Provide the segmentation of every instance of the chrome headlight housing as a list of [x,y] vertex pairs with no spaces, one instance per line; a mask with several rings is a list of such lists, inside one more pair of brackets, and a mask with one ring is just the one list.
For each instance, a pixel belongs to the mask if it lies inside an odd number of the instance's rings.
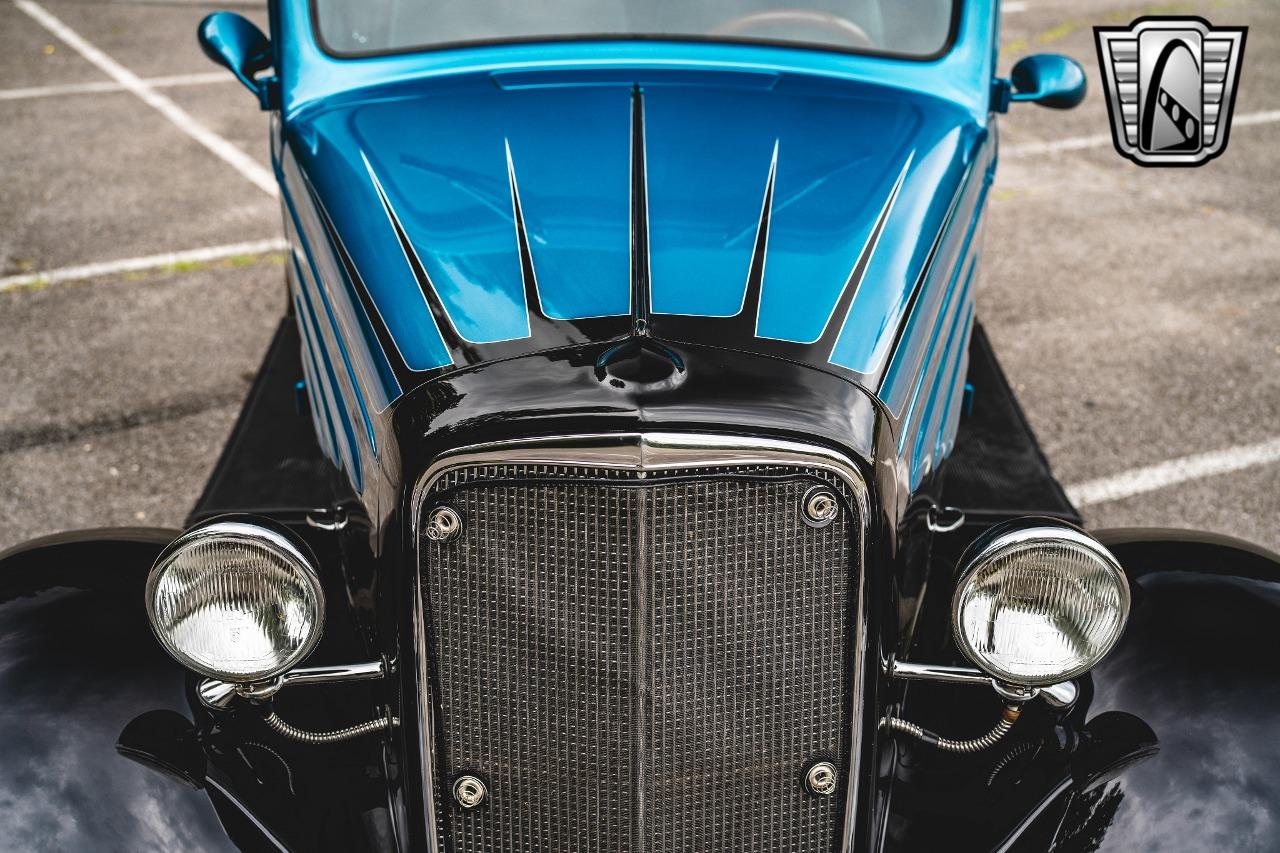
[[974,542],[961,559],[962,570],[952,602],[953,629],[957,644],[966,657],[999,682],[1025,688],[1040,687],[1063,682],[1088,671],[1109,653],[1121,636],[1130,609],[1130,592],[1126,576],[1117,561],[1101,544],[1079,530],[1048,519],[1032,519],[998,525]]
[[303,541],[282,526],[263,519],[225,518],[205,523],[186,532],[161,553],[151,571],[146,585],[145,604],[152,628],[164,648],[180,663],[202,674],[221,681],[244,683],[269,679],[295,666],[313,650],[323,630],[324,597],[312,552]]

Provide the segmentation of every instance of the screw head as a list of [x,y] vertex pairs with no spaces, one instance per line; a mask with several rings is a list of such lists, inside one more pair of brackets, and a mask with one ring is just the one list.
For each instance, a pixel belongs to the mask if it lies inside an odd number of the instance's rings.
[[444,506],[435,509],[431,512],[425,532],[427,538],[433,542],[444,543],[454,538],[460,533],[462,525],[461,519],[457,512],[450,507]]
[[821,761],[812,765],[805,774],[805,787],[812,794],[819,796],[829,796],[835,793],[838,781],[836,768],[831,762]]
[[471,775],[463,775],[456,780],[453,787],[454,798],[463,809],[473,809],[484,803],[488,795],[487,788],[481,779]]
[[804,496],[802,504],[802,517],[807,524],[814,527],[825,527],[832,523],[839,514],[839,502],[835,494],[829,488],[822,486],[817,486],[810,489]]

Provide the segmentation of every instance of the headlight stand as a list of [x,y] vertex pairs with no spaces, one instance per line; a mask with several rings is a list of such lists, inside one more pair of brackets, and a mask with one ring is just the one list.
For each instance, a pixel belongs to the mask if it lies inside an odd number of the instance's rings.
[[399,725],[399,721],[387,708],[384,715],[379,718],[333,731],[315,732],[297,728],[283,720],[271,707],[275,695],[287,687],[375,680],[383,678],[394,672],[394,662],[384,659],[374,662],[336,666],[297,668],[265,681],[241,684],[226,682],[205,678],[197,685],[197,696],[206,708],[216,711],[227,711],[237,699],[244,699],[265,709],[264,723],[276,733],[291,740],[315,745],[342,742],[370,733],[390,730]]
[[973,753],[989,748],[1005,736],[1020,716],[1023,705],[1038,696],[1055,709],[1069,709],[1076,701],[1079,691],[1074,680],[1044,687],[1022,687],[1001,682],[975,668],[902,662],[890,657],[884,664],[884,669],[889,678],[956,684],[990,686],[1005,702],[1000,720],[989,732],[977,738],[966,740],[956,740],[940,736],[904,719],[891,715],[883,717],[880,722],[881,728],[906,734],[945,751],[960,753]]

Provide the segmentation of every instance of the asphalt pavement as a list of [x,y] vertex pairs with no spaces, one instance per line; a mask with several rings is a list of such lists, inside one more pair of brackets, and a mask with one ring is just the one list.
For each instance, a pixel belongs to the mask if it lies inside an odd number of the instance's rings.
[[[1280,75],[1280,5],[1262,0],[1147,6],[1110,0],[1030,0],[1005,5],[1000,69],[1033,52],[1060,52],[1079,59],[1090,75],[1090,97],[1067,113],[1018,104],[1001,122],[1001,164],[987,219],[978,311],[1058,475],[1083,501],[1088,524],[1201,528],[1241,536],[1280,551]],[[0,549],[34,536],[86,526],[179,525],[213,465],[284,305],[283,256],[258,244],[281,237],[279,203],[250,178],[269,167],[266,117],[234,79],[212,66],[195,45],[194,26],[213,6],[170,0],[95,2],[0,0],[0,386]],[[1250,29],[1229,149],[1200,169],[1143,169],[1121,158],[1111,146],[1091,26],[1126,23],[1142,14],[1186,12]],[[21,276],[100,263],[97,274],[57,282],[3,286]],[[158,93],[178,108],[165,114],[140,99],[138,91]],[[233,4],[265,27],[261,3]],[[122,261],[180,253],[125,269]],[[217,152],[201,128],[235,149]]]

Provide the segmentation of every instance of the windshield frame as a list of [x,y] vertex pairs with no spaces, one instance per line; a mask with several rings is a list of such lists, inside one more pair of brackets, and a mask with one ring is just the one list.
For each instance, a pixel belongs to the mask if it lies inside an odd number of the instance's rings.
[[465,40],[356,51],[337,51],[326,41],[321,26],[317,0],[307,0],[309,23],[316,44],[325,56],[338,61],[439,53],[470,48],[500,47],[507,45],[523,45],[579,43],[696,43],[803,50],[831,54],[923,63],[935,62],[950,53],[956,44],[966,0],[951,0],[946,39],[936,51],[930,54],[908,53],[847,47],[811,42],[730,36],[626,33],[589,33]]

